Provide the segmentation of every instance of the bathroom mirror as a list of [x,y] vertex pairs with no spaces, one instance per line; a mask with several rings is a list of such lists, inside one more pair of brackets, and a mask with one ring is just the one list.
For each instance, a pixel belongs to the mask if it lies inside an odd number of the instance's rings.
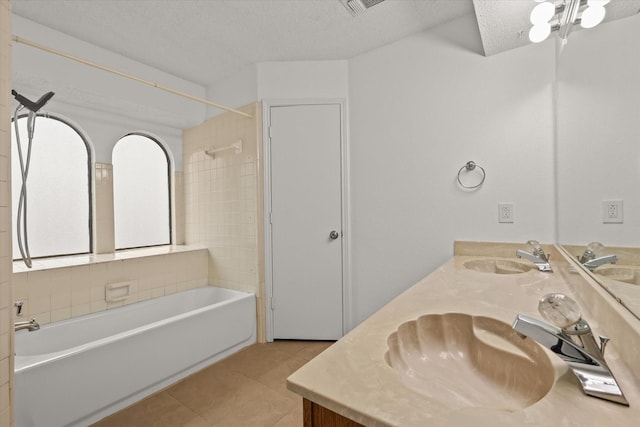
[[609,263],[586,270],[640,320],[640,168],[640,14],[589,30],[572,33],[557,62],[557,150],[558,234],[559,242],[572,256],[580,256],[590,242],[602,242],[601,255],[616,254],[618,259],[615,265]]

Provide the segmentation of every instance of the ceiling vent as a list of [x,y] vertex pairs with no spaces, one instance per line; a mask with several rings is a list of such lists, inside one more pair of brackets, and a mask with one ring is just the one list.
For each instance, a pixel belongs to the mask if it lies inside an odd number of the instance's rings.
[[383,2],[385,0],[340,0],[348,11],[354,16],[362,15],[368,9],[374,6],[379,3]]

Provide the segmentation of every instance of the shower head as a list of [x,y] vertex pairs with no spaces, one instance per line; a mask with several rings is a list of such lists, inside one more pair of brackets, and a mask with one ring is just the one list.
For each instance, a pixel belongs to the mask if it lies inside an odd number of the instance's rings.
[[48,92],[43,95],[36,101],[32,101],[21,95],[14,90],[12,90],[12,94],[17,101],[22,105],[31,111],[31,112],[36,113],[54,96],[54,92]]

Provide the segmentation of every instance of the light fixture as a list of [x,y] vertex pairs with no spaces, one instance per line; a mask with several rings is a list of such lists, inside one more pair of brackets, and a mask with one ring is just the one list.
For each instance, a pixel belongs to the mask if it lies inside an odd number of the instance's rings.
[[385,0],[340,0],[340,1],[350,13],[354,16],[358,16],[363,14],[370,8]]
[[541,42],[548,38],[551,32],[551,26],[548,22],[543,24],[537,24],[532,27],[529,32],[529,38],[531,42],[537,43]]
[[604,6],[588,6],[586,10],[582,13],[580,25],[584,28],[592,28],[601,23],[605,16],[606,12]]
[[556,12],[555,4],[545,1],[537,4],[531,12],[530,17],[530,22],[535,25],[542,24],[547,24],[552,19]]
[[606,13],[605,6],[610,0],[533,0],[537,3],[533,8],[530,14],[530,20],[532,27],[529,32],[529,38],[531,42],[538,43],[546,40],[552,31],[557,31],[561,39],[566,40],[574,25],[579,25],[584,28],[593,28],[604,20]]

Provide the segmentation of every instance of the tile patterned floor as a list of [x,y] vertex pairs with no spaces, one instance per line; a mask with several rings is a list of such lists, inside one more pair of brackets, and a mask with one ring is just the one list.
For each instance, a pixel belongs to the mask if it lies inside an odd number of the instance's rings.
[[302,398],[286,389],[286,378],[296,370],[332,344],[332,342],[292,341],[277,341],[269,344],[254,344],[211,366],[131,406],[96,423],[91,427],[210,427],[302,427]]

